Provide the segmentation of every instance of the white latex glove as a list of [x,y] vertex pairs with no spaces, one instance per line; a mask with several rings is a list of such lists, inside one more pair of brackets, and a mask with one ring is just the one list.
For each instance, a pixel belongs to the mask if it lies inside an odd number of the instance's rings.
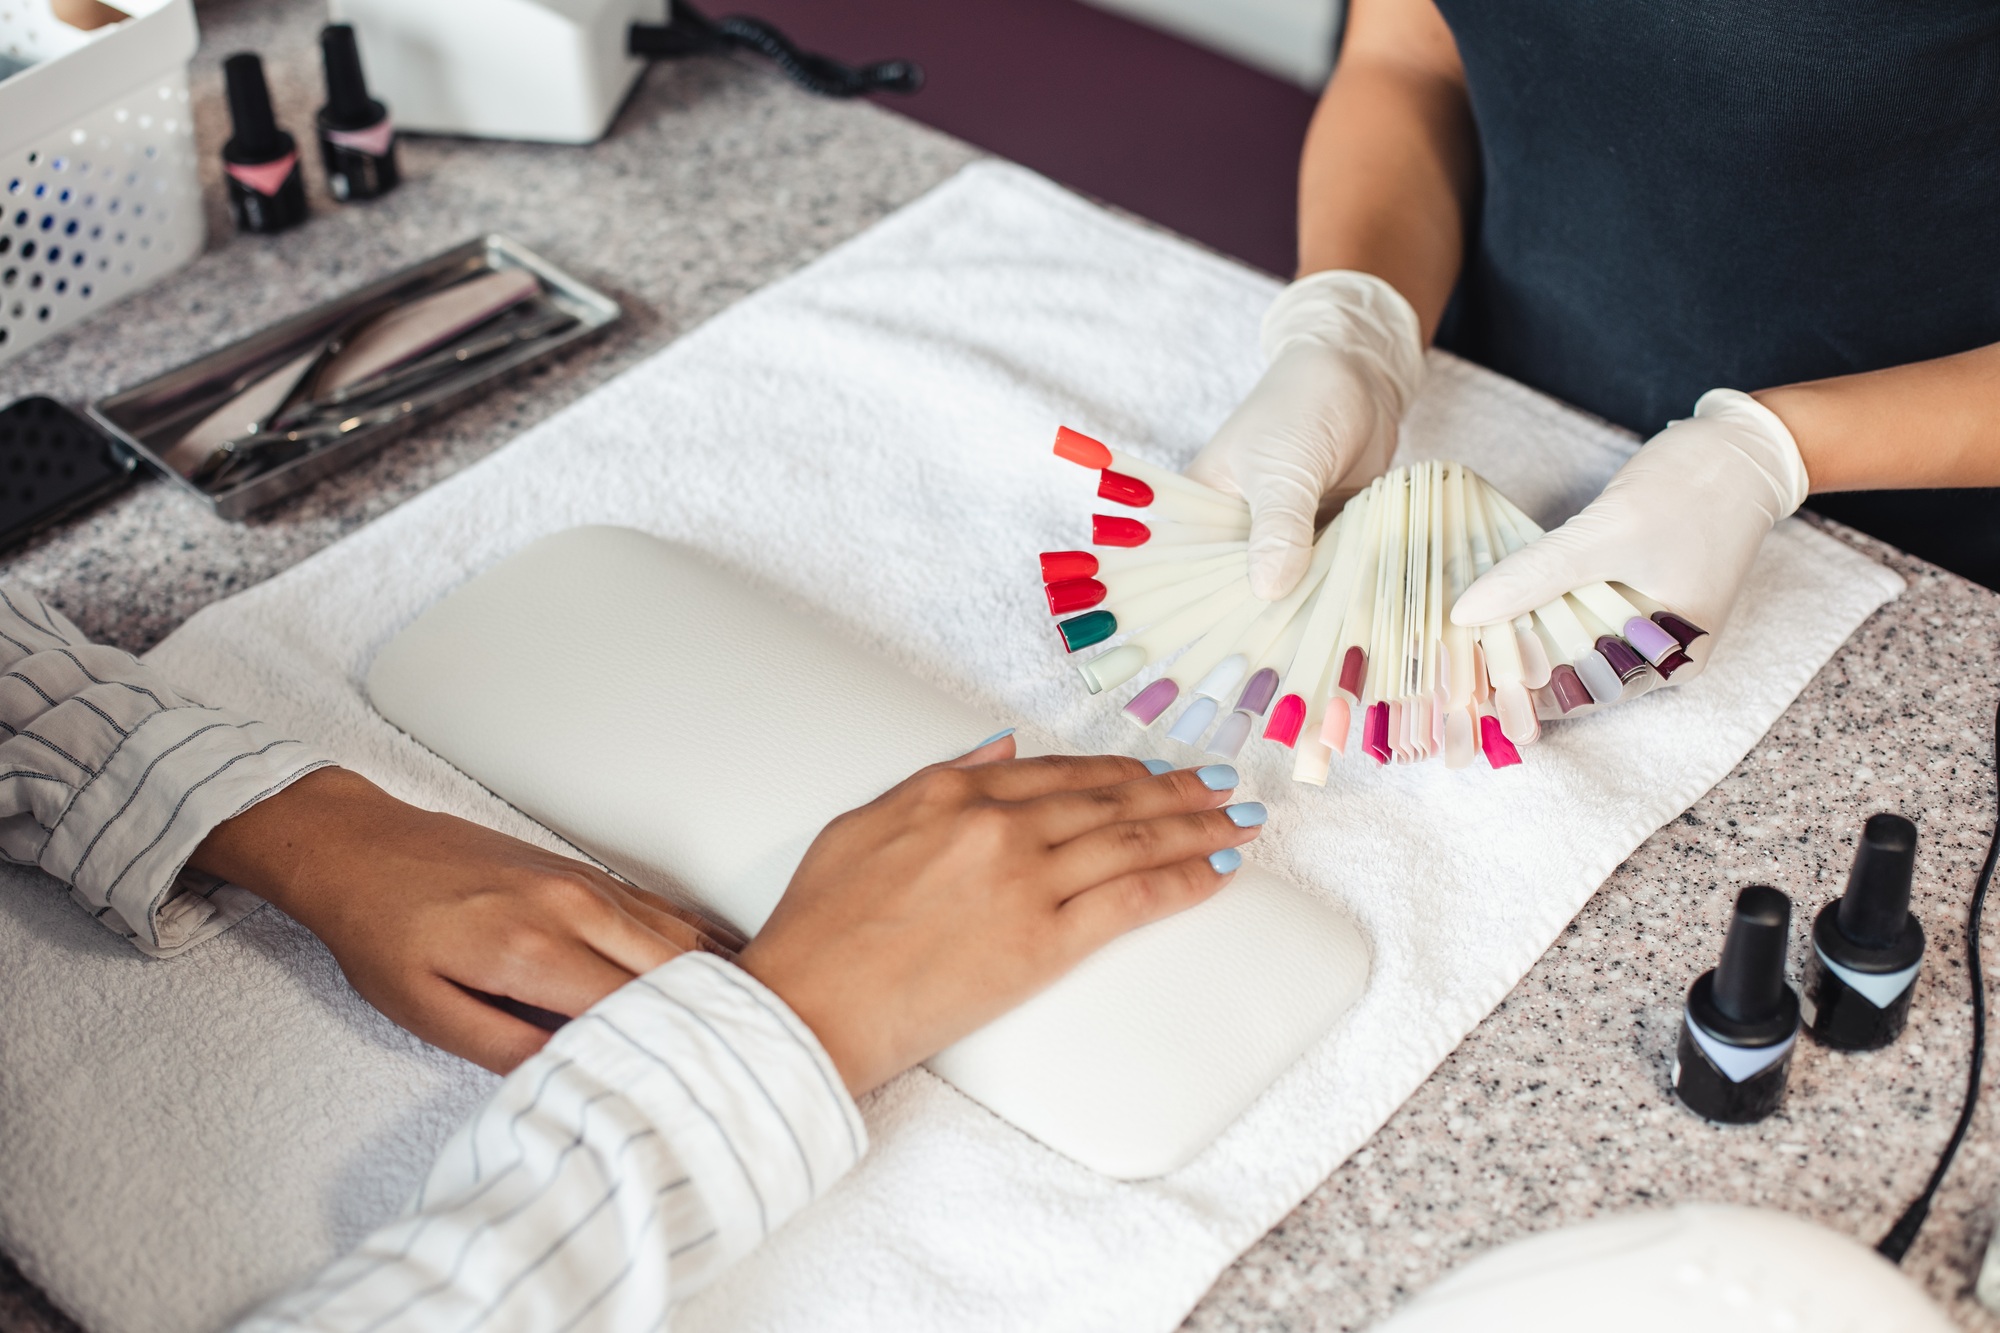
[[1763,539],[1779,520],[1795,512],[1810,490],[1806,468],[1789,430],[1776,415],[1745,393],[1720,388],[1702,395],[1691,418],[1675,421],[1645,444],[1613,477],[1598,498],[1559,528],[1500,562],[1468,588],[1451,612],[1460,625],[1487,624],[1523,615],[1578,587],[1600,581],[1619,581],[1710,633],[1690,649],[1691,675],[1705,665],[1714,634],[1721,631]]
[[1410,304],[1386,282],[1370,274],[1340,270],[1312,274],[1291,284],[1275,300],[1263,319],[1261,341],[1268,366],[1264,376],[1185,470],[1195,480],[1246,500],[1250,506],[1249,575],[1253,591],[1264,600],[1277,601],[1290,591],[1309,565],[1314,530],[1324,503],[1328,513],[1386,469],[1396,447],[1398,424],[1422,381],[1424,358],[1419,319]]

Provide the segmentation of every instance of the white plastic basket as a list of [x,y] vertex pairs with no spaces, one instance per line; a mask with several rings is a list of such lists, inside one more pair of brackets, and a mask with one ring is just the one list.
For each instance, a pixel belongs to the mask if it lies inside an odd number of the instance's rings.
[[0,362],[4,362],[190,262],[203,249],[204,225],[186,67],[198,40],[191,0],[118,0],[131,19],[87,34],[55,21],[47,0],[0,0],[0,52],[39,62],[0,82],[0,312]]

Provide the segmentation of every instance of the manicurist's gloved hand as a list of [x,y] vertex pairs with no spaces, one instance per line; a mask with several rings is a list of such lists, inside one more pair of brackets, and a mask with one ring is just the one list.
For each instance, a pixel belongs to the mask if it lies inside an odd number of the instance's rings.
[[1338,270],[1314,273],[1291,284],[1276,299],[1263,319],[1261,341],[1268,366],[1264,376],[1187,468],[1189,477],[1247,501],[1251,510],[1249,568],[1252,590],[1264,600],[1277,600],[1290,591],[1307,568],[1319,513],[1355,494],[1386,469],[1396,446],[1398,426],[1422,379],[1424,360],[1420,322],[1409,302],[1384,280],[1362,272]]
[[[1712,635],[1722,629],[1764,536],[1803,503],[1809,490],[1806,468],[1791,433],[1776,415],[1745,393],[1718,388],[1701,397],[1691,418],[1675,421],[1645,444],[1613,477],[1598,498],[1562,526],[1505,559],[1471,585],[1451,611],[1461,625],[1489,624],[1523,615],[1579,587],[1600,581],[1623,583]],[[1696,670],[1706,664],[1710,636],[1689,650]]]

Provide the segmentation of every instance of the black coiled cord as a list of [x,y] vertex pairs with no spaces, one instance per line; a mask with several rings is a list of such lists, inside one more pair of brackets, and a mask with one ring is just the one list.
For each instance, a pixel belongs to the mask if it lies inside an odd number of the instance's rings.
[[633,55],[648,58],[670,58],[740,49],[763,55],[795,82],[818,95],[837,98],[850,98],[880,92],[910,95],[923,87],[924,71],[914,61],[894,59],[854,66],[802,49],[769,22],[740,14],[714,21],[681,0],[672,0],[669,24],[633,24],[628,34],[628,50]]
[[[1954,1129],[1923,1192],[1913,1201],[1875,1248],[1896,1264],[1906,1255],[1928,1215],[1931,1204],[1968,1131],[1974,1113],[1982,1079],[1985,1038],[1986,1011],[1979,936],[1983,905],[2000,856],[2000,821],[1996,826],[1971,898],[1966,929],[1968,973],[1972,990],[1973,1018],[1973,1043],[1967,1093]],[[2000,802],[2000,711],[1996,711],[1994,749],[1996,780],[1996,800]]]

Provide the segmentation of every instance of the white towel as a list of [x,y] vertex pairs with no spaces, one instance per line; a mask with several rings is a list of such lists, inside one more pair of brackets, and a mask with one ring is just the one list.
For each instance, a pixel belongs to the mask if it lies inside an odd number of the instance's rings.
[[[1048,455],[1055,424],[1067,423],[1167,464],[1182,463],[1253,382],[1269,280],[1105,213],[1016,168],[984,164],[717,319],[464,473],[269,583],[200,613],[152,655],[192,693],[306,734],[401,795],[548,841],[545,834],[374,716],[359,685],[376,649],[442,593],[534,537],[580,523],[619,522],[694,543],[925,677],[1091,749],[1163,748],[1083,690],[1058,649],[1035,577],[1035,551],[1078,545],[1091,504],[1090,477]],[[1376,974],[1359,1006],[1192,1165],[1152,1183],[1113,1183],[1053,1154],[921,1071],[894,1082],[865,1105],[875,1148],[859,1170],[680,1315],[679,1329],[1170,1329],[1225,1266],[1357,1148],[1521,977],[1612,868],[1734,766],[1859,622],[1902,586],[1888,571],[1795,521],[1770,539],[1709,671],[1696,682],[1547,732],[1518,769],[1381,768],[1349,755],[1324,791],[1289,782],[1289,753],[1254,744],[1242,768],[1273,818],[1254,855],[1351,909],[1373,937]],[[403,1037],[350,995],[315,944],[269,911],[173,964],[143,961],[25,873],[1,890],[0,1240],[96,1333],[201,1329],[317,1265],[393,1209],[447,1129],[491,1082]],[[1403,454],[1454,457],[1480,470],[1546,524],[1582,504],[1633,446],[1629,439],[1480,369],[1436,355]]]

